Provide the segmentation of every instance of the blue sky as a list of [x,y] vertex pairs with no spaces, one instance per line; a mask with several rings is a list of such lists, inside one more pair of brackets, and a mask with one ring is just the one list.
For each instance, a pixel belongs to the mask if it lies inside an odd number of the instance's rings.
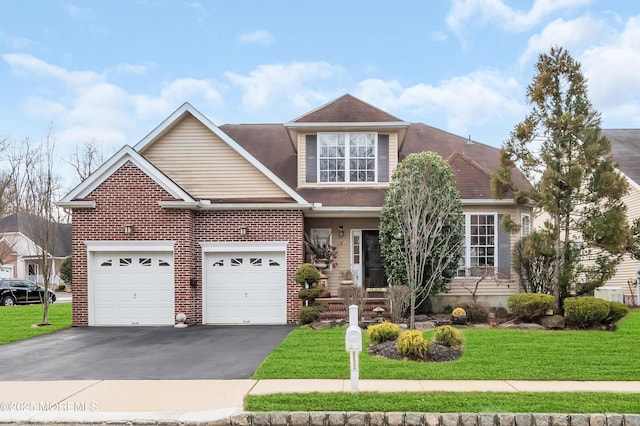
[[509,1],[504,0],[310,1],[82,0],[68,1],[4,0],[0,5],[0,137],[40,139],[52,128],[62,160],[76,144],[90,139],[110,147],[135,144],[186,100],[219,125],[227,123],[286,122],[348,92],[407,121],[424,123],[498,147],[530,109],[525,100],[525,88],[531,81],[537,56],[554,45],[565,47],[583,65],[594,107],[602,113],[604,128],[640,128],[640,4],[635,0],[555,0]]

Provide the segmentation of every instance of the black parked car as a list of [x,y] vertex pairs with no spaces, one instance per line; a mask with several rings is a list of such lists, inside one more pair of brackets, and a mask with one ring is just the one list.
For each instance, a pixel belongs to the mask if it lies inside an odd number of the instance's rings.
[[[20,279],[0,279],[0,306],[12,306],[18,304],[26,304],[43,303],[44,299],[45,289],[32,281]],[[52,303],[56,301],[56,296],[54,292],[49,289],[49,302]]]

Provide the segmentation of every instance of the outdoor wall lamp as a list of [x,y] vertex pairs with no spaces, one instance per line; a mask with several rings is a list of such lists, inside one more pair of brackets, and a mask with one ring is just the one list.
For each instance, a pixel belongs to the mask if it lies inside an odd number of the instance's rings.
[[248,229],[246,227],[242,227],[238,229],[238,231],[241,236],[245,236],[247,233]]
[[339,227],[338,225],[338,231],[339,237],[343,237],[344,235],[344,226],[340,225]]
[[125,234],[132,234],[133,230],[133,226],[131,225],[126,225],[125,224],[124,229]]

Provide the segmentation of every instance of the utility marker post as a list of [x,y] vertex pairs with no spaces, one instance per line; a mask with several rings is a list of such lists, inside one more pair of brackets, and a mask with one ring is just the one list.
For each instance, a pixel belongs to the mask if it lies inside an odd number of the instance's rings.
[[362,350],[362,332],[358,324],[358,305],[351,305],[349,308],[349,325],[346,332],[345,341],[346,350],[350,355],[350,369],[351,391],[353,393],[358,393],[359,371],[359,354]]

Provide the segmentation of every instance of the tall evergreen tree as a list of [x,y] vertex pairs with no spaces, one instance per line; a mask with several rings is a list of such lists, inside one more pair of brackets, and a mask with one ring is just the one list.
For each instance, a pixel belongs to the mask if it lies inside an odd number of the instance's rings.
[[[615,268],[625,253],[638,254],[638,223],[631,227],[626,218],[626,206],[621,199],[628,193],[628,185],[624,177],[616,171],[617,165],[613,160],[610,141],[600,133],[601,116],[593,107],[587,96],[587,85],[579,64],[563,48],[553,47],[548,54],[539,55],[533,82],[527,87],[527,99],[532,109],[522,122],[516,125],[501,151],[501,167],[492,177],[494,196],[500,199],[507,191],[514,191],[516,200],[530,202],[549,217],[540,233],[553,241],[553,293],[555,297],[554,311],[561,314],[563,299],[572,293],[585,294],[602,285],[615,273]],[[533,189],[523,192],[511,183],[511,168],[518,166],[533,185]]]

